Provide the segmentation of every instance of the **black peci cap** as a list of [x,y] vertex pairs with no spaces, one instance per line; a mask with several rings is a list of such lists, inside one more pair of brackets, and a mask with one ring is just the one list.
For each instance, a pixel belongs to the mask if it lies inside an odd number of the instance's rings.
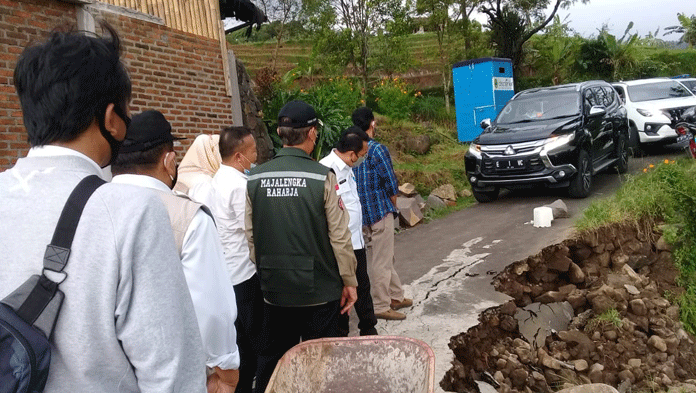
[[134,116],[127,130],[126,137],[120,150],[121,153],[129,153],[148,150],[158,145],[176,140],[186,139],[185,138],[173,136],[171,132],[172,128],[170,124],[161,112],[154,110],[148,110]]

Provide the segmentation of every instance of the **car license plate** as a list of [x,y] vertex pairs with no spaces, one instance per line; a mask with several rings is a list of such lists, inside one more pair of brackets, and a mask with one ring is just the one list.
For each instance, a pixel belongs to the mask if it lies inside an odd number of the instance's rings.
[[519,169],[524,168],[525,166],[525,160],[523,159],[512,159],[510,160],[499,160],[495,161],[495,165],[496,169],[500,170]]

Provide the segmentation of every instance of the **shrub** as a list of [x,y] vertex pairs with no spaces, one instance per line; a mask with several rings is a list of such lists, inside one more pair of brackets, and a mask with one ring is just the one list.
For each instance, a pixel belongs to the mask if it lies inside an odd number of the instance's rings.
[[412,108],[416,98],[420,96],[421,92],[414,92],[414,88],[401,79],[396,78],[384,78],[372,88],[372,92],[375,106],[377,112],[392,119],[405,120],[410,117]]
[[[262,101],[264,109],[264,121],[268,125],[270,135],[276,134],[277,122],[277,115],[282,107],[288,102],[294,100],[302,100],[313,106],[323,124],[319,131],[319,139],[313,155],[318,159],[328,154],[338,139],[342,131],[352,125],[350,117],[353,110],[364,103],[360,101],[360,90],[354,80],[346,77],[332,79],[318,84],[306,90],[299,88],[282,88],[280,84],[274,84],[274,92],[267,100]],[[280,147],[278,138],[273,138],[276,145],[276,151]]]
[[441,97],[428,96],[428,97],[423,96],[416,99],[412,107],[412,113],[414,120],[421,121],[430,121],[438,119],[439,115],[444,108],[444,99]]

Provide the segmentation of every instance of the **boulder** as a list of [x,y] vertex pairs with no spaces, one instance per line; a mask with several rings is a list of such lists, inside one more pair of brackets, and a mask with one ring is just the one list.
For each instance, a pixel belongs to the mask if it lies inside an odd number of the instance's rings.
[[416,189],[414,185],[410,183],[404,183],[399,186],[399,192],[405,196],[407,197],[411,197],[417,194],[417,193]]
[[416,136],[412,136],[407,138],[405,143],[406,149],[420,155],[426,154],[429,150],[431,146],[431,143],[429,135],[418,135]]
[[548,262],[548,268],[560,272],[566,272],[569,270],[571,263],[573,263],[571,259],[566,255],[561,254],[563,253],[557,253],[551,257],[551,258]]
[[471,190],[467,189],[464,189],[460,192],[460,196],[465,198],[467,197],[471,197],[473,195]]
[[537,302],[544,304],[561,302],[565,300],[568,294],[562,292],[556,291],[549,291],[533,299]]
[[638,368],[640,367],[642,363],[641,359],[635,358],[631,359],[629,359],[627,363],[629,367],[634,368]]
[[544,206],[552,208],[552,214],[554,219],[561,218],[566,218],[570,217],[567,206],[560,198],[552,203]]
[[589,367],[587,361],[583,359],[578,359],[573,362],[575,370],[575,371],[582,372],[586,371],[588,368]]
[[419,223],[423,219],[423,215],[416,199],[414,198],[401,197],[397,197],[397,209],[399,210],[399,214],[400,220],[402,224],[408,227],[412,227]]
[[643,300],[641,299],[634,299],[629,302],[629,306],[632,313],[638,316],[645,316],[647,313],[647,308]]
[[434,196],[438,197],[445,202],[450,201],[456,202],[457,196],[453,185],[449,184],[444,185],[440,186],[433,190],[430,195],[434,195]]
[[576,264],[572,262],[571,262],[569,266],[569,268],[568,273],[570,282],[574,284],[579,284],[584,282],[585,280],[585,274],[580,267]]
[[616,389],[611,386],[604,384],[598,383],[590,384],[574,386],[566,389],[560,390],[556,393],[619,393]]
[[420,194],[417,193],[412,197],[416,199],[416,201],[421,209],[422,210],[425,208],[426,204],[425,200],[423,198]]
[[619,251],[614,253],[611,257],[611,261],[613,269],[618,270],[622,269],[624,265],[626,265],[629,261],[629,257],[621,251]]
[[672,250],[672,246],[664,239],[664,236],[661,236],[656,243],[656,249],[659,251],[670,251]]
[[[578,357],[584,358],[589,356],[589,353],[594,352],[596,348],[594,342],[584,333],[580,331],[576,330],[569,330],[567,331],[562,331],[558,332],[558,336],[561,341],[568,343],[577,344],[578,350],[579,348]],[[577,364],[575,369],[578,371],[585,371],[583,370],[577,370]]]
[[660,337],[656,335],[652,335],[648,340],[648,345],[649,345],[657,350],[661,352],[665,352],[667,349],[667,345],[664,340]]
[[640,294],[640,292],[635,286],[628,284],[624,284],[624,287],[630,295],[634,295],[635,296]]
[[551,356],[543,349],[539,347],[538,352],[538,357],[541,364],[545,367],[554,370],[561,370],[561,362]]
[[431,210],[435,210],[444,208],[447,206],[443,200],[439,197],[432,194],[428,196],[426,203],[426,209]]

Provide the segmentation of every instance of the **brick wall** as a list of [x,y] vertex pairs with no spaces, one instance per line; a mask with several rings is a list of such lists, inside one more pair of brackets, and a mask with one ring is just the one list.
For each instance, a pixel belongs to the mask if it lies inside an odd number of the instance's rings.
[[28,148],[26,133],[23,126],[22,115],[13,84],[13,72],[19,55],[25,46],[32,42],[40,41],[45,37],[47,32],[57,26],[75,22],[75,5],[56,1],[35,1],[0,0],[0,171],[14,164],[17,158],[25,155]]
[[[196,135],[203,133],[211,134],[232,123],[231,100],[226,94],[225,80],[219,41],[174,30],[163,25],[102,9],[92,13],[108,21],[119,32],[124,48],[124,60],[131,77],[133,91],[130,109],[133,114],[149,109],[161,110],[172,124],[175,133],[187,137],[177,149],[182,150],[187,149]],[[25,133],[12,81],[12,75],[17,57],[23,47],[32,40],[43,39],[50,30],[61,22],[69,21],[75,23],[75,5],[53,0],[0,0],[0,108],[0,171],[13,165],[17,158],[25,155],[27,148]],[[14,32],[27,30],[19,35]]]

